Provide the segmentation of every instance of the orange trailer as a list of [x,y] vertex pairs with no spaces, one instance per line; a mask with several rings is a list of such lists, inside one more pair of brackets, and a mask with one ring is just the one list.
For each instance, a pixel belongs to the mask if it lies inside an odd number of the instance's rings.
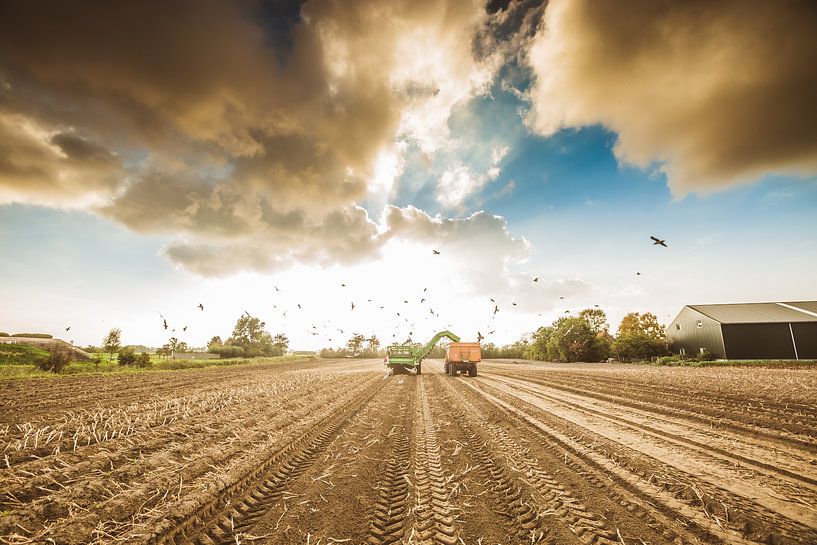
[[477,365],[481,360],[481,348],[479,342],[452,342],[447,347],[445,363],[445,373],[451,376],[467,372],[470,377],[477,376]]

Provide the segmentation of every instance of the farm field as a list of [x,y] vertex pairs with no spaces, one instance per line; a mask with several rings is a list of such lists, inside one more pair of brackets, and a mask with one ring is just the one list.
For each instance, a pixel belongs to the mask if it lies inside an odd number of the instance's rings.
[[817,544],[817,369],[679,368],[593,364],[564,365],[483,361],[477,378],[444,376],[441,361],[424,361],[422,375],[385,376],[382,361],[343,359],[151,374],[9,381],[0,383],[0,541],[4,543],[249,544],[450,544],[539,543],[575,545],[718,543]]

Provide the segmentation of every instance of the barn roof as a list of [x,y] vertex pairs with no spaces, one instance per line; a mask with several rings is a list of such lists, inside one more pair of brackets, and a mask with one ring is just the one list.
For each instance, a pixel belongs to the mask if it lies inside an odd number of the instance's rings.
[[817,301],[802,301],[798,302],[739,303],[733,304],[686,305],[691,308],[722,324],[759,323],[817,322]]

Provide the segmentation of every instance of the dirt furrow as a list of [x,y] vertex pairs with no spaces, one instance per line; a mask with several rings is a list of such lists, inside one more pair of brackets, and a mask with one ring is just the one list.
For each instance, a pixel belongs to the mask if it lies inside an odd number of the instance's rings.
[[503,377],[486,377],[482,379],[497,380],[512,386],[518,391],[532,394],[566,410],[602,420],[610,425],[623,427],[646,434],[656,441],[670,443],[673,447],[691,450],[708,458],[713,458],[724,471],[729,471],[736,467],[745,468],[765,474],[772,474],[776,479],[817,492],[817,478],[810,476],[809,452],[791,450],[784,445],[766,444],[756,441],[750,446],[743,443],[739,437],[723,434],[712,434],[693,423],[672,421],[665,418],[657,419],[653,415],[640,410],[623,408],[613,404],[598,404],[580,396],[554,393],[547,385],[529,386],[529,382]]
[[308,427],[304,433],[283,446],[228,487],[220,491],[217,497],[209,500],[195,512],[156,539],[157,544],[214,544],[224,545],[236,543],[285,493],[288,485],[307,470],[338,434],[344,423],[372,398],[383,385],[376,378],[363,391],[339,408],[334,407],[315,425]]
[[817,535],[814,531],[789,515],[772,511],[748,498],[731,493],[715,486],[701,484],[701,474],[682,472],[658,459],[645,458],[643,453],[610,440],[590,429],[577,426],[538,407],[522,393],[497,390],[482,384],[469,383],[480,395],[527,422],[567,457],[570,453],[576,453],[587,463],[592,465],[643,504],[658,506],[668,519],[676,518],[682,520],[708,541],[736,543],[750,541],[781,543],[810,543]]
[[667,395],[658,390],[630,385],[607,385],[604,380],[590,380],[553,374],[542,376],[529,373],[501,371],[490,374],[523,380],[589,398],[594,398],[611,404],[645,410],[649,413],[695,421],[714,430],[729,430],[739,436],[761,438],[779,443],[784,443],[803,449],[813,449],[817,432],[817,422],[810,424],[805,423],[801,415],[792,414],[776,417],[767,415],[746,417],[747,403],[733,404],[719,409],[696,394],[694,404],[690,402],[689,392],[685,396]]

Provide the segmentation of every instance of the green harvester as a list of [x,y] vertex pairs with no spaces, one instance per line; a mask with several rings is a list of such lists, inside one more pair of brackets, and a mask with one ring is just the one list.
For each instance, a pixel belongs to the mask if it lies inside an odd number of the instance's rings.
[[386,366],[392,369],[392,374],[405,373],[415,369],[417,374],[421,374],[421,365],[422,361],[430,352],[439,340],[446,336],[454,342],[459,342],[460,338],[456,335],[448,331],[439,332],[425,345],[418,343],[412,343],[410,340],[402,344],[393,344],[387,347],[387,355],[385,359]]

